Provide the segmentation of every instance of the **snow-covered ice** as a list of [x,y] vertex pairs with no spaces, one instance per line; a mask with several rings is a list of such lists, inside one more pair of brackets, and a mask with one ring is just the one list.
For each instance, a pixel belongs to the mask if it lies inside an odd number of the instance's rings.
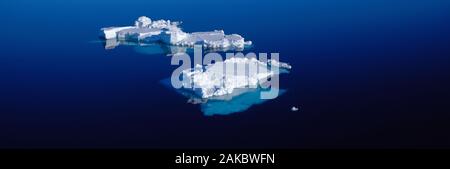
[[[255,58],[237,57],[233,57],[222,62],[218,62],[206,66],[198,65],[191,69],[184,70],[182,73],[183,79],[183,86],[190,89],[203,98],[208,98],[222,96],[232,94],[236,92],[236,89],[249,88],[256,88],[258,84],[259,84],[268,78],[283,71],[274,71],[269,68],[272,66],[276,66],[281,69],[289,69],[292,67],[286,63],[282,63],[271,59],[266,62],[259,61]],[[228,71],[226,70],[230,65],[233,66],[233,70],[240,67],[245,69],[248,68],[247,71]],[[284,67],[279,67],[281,65]]]
[[187,46],[202,45],[206,48],[242,48],[246,45],[251,45],[251,41],[247,41],[240,35],[236,34],[226,35],[223,30],[217,30],[206,32],[197,32],[189,33],[183,32],[179,26],[181,22],[172,22],[169,20],[159,20],[153,21],[149,18],[145,16],[140,16],[135,22],[134,26],[114,27],[101,28],[102,37],[106,39],[116,39],[143,42],[161,42],[172,45],[183,46]]
[[[260,61],[255,58],[239,57],[233,57],[225,60],[206,65],[195,65],[194,68],[188,69],[181,72],[183,87],[176,91],[189,98],[188,103],[201,104],[201,108],[205,115],[213,115],[217,114],[224,115],[243,111],[256,104],[260,104],[268,100],[260,96],[272,89],[277,90],[279,95],[287,91],[271,85],[270,89],[260,87],[259,85],[268,82],[273,82],[269,78],[277,77],[278,74],[284,73],[288,73],[291,68],[289,64],[272,59],[265,61]],[[227,34],[222,30],[217,30],[202,32],[184,32],[179,26],[182,22],[173,22],[169,20],[153,20],[145,16],[141,16],[135,21],[133,26],[113,27],[101,28],[101,35],[105,40],[105,49],[111,49],[119,45],[131,45],[144,46],[136,49],[138,52],[148,54],[157,54],[166,53],[174,56],[185,53],[189,50],[193,49],[194,45],[201,45],[206,52],[223,51],[242,51],[247,46],[251,45],[252,41],[245,41],[244,37],[238,34]],[[233,65],[233,67],[238,69],[243,67],[247,70],[243,72],[235,71],[227,71],[229,65]],[[169,85],[170,79],[164,82]]]
[[101,30],[103,34],[103,37],[106,39],[110,39],[117,38],[117,32],[128,29],[136,28],[131,26],[126,26],[124,27],[112,27],[102,28]]

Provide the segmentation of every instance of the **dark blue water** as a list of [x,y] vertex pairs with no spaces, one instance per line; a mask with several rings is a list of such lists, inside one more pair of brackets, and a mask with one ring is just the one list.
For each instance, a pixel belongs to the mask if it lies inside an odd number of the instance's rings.
[[[203,1],[188,1],[104,0],[92,2],[88,0],[66,1],[49,0],[43,1],[0,1],[1,26],[0,57],[0,148],[63,147],[79,147],[102,148],[108,147],[167,148],[335,148],[361,147],[365,148],[396,147],[450,147],[449,121],[450,51],[450,1],[444,0],[351,0],[249,1],[231,0],[219,2]],[[226,33],[237,33],[254,42],[251,52],[279,52],[281,60],[289,63],[294,67],[289,74],[281,76],[280,85],[287,91],[276,99],[253,106],[245,111],[228,115],[206,116],[202,113],[200,106],[186,103],[186,98],[162,85],[159,81],[169,77],[176,66],[170,66],[170,57],[163,55],[150,55],[137,51],[135,46],[120,46],[112,50],[105,50],[101,43],[95,43],[100,27],[119,25],[131,25],[136,18],[143,15],[158,19],[183,20],[183,27],[186,32],[224,29]],[[290,110],[292,106],[301,107],[296,113]]]

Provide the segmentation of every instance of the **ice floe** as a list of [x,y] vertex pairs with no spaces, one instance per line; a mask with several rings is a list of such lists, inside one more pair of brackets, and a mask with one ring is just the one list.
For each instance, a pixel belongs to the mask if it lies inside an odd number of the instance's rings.
[[170,45],[183,46],[187,46],[202,45],[206,48],[220,49],[225,48],[244,48],[245,45],[251,45],[251,41],[246,41],[241,35],[233,34],[228,35],[222,30],[217,30],[206,32],[201,32],[185,33],[179,26],[181,22],[172,22],[169,20],[157,20],[153,21],[149,18],[141,15],[135,22],[134,26],[113,27],[101,28],[101,36],[107,40],[112,39],[149,43],[154,42],[162,42]]
[[[265,93],[272,91],[274,89],[277,93],[276,97],[284,93],[286,89],[280,89],[278,85],[269,85],[270,88],[261,87],[261,84],[267,84],[275,81],[278,82],[278,76],[282,73],[288,73],[292,67],[287,63],[280,62],[276,59],[260,60],[250,57],[227,57],[227,59],[218,61],[211,64],[203,65],[198,64],[189,69],[183,68],[180,75],[182,79],[182,88],[174,88],[179,93],[188,98],[187,103],[200,104],[202,112],[207,116],[216,115],[225,115],[244,111],[255,105],[271,100],[260,97]],[[140,53],[147,54],[166,54],[174,56],[182,55],[186,53],[191,53],[199,46],[207,53],[211,52],[242,51],[253,43],[250,41],[246,41],[241,35],[235,34],[227,34],[222,30],[217,30],[202,32],[184,32],[179,26],[182,22],[173,22],[169,20],[153,20],[147,17],[143,16],[137,19],[133,26],[109,27],[101,29],[101,36],[105,39],[104,44],[106,49],[112,49],[120,45],[129,45],[136,46],[135,50]],[[164,80],[164,84],[173,88],[172,77]],[[244,68],[247,71],[228,71],[231,65],[232,69]]]
[[[231,94],[236,93],[236,89],[249,88],[255,88],[272,76],[282,73],[284,71],[275,71],[270,68],[276,67],[276,70],[283,69],[291,69],[290,65],[286,63],[282,63],[272,59],[265,62],[260,61],[255,58],[239,57],[233,57],[220,62],[204,66],[201,65],[197,65],[193,68],[182,71],[183,81],[183,87],[191,90],[202,98],[218,97]],[[244,71],[235,71],[237,68],[243,68]],[[229,70],[233,71],[226,71]]]

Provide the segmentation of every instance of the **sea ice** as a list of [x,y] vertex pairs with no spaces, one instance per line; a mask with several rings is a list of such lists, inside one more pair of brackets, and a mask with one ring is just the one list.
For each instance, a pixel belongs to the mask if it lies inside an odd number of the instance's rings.
[[172,45],[183,46],[188,46],[190,47],[198,44],[202,45],[206,48],[244,48],[245,45],[251,45],[251,41],[245,41],[243,37],[237,34],[226,35],[223,30],[218,30],[207,32],[197,32],[189,33],[183,32],[179,26],[180,22],[172,22],[169,20],[159,20],[153,21],[149,18],[141,15],[135,22],[134,26],[116,27],[101,28],[102,37],[106,39],[116,39],[143,42],[161,42]]
[[103,33],[103,37],[106,39],[110,39],[117,38],[117,32],[128,29],[136,28],[131,26],[126,26],[124,27],[112,27],[102,28],[101,30]]
[[[195,93],[201,97],[204,98],[218,97],[231,94],[236,92],[236,89],[249,88],[256,88],[257,85],[263,82],[268,78],[278,73],[282,73],[282,71],[274,71],[269,68],[276,66],[282,69],[291,69],[290,65],[286,63],[282,63],[271,59],[266,62],[259,61],[255,58],[237,57],[233,57],[222,62],[218,62],[206,66],[196,65],[195,68],[189,69],[182,71],[183,81],[183,87],[190,89]],[[248,70],[243,72],[235,71],[226,71],[225,69],[229,68],[230,64],[234,68],[240,67]]]

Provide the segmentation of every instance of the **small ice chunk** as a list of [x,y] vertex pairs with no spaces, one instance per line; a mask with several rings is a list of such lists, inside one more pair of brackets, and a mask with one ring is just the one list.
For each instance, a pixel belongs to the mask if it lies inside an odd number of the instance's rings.
[[299,108],[295,107],[294,105],[291,109],[291,111],[295,112],[299,110]]

